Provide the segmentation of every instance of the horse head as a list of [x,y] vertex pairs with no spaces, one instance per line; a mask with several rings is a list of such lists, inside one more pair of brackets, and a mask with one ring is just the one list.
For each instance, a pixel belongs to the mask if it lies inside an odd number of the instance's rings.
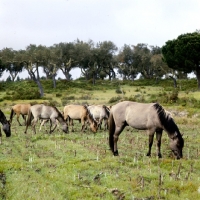
[[91,123],[90,124],[90,128],[92,131],[92,132],[96,133],[98,129],[98,124],[96,120],[95,120]]
[[2,128],[6,135],[6,137],[10,137],[11,136],[11,132],[10,127],[11,126],[10,121],[6,121],[6,123],[4,123]]
[[174,135],[170,140],[170,147],[172,151],[178,160],[179,159],[183,157],[182,150],[184,146],[184,141],[181,134],[177,134],[177,133],[176,131]]
[[62,126],[62,128],[63,132],[68,133],[68,127],[67,123],[64,123]]

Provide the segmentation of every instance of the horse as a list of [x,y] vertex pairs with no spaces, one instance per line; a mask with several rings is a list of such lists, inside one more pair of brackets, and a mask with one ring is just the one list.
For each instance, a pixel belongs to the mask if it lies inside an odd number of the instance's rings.
[[[6,119],[6,118],[3,112],[0,110],[0,121],[3,126],[2,128],[4,132],[6,135],[6,137],[10,137],[11,135],[11,127],[10,129],[11,126],[10,121]],[[2,136],[0,131],[0,138]]]
[[64,108],[64,118],[65,120],[69,120],[69,123],[72,127],[72,132],[74,131],[73,126],[74,126],[73,121],[74,120],[80,120],[82,125],[81,131],[84,132],[86,127],[86,122],[88,119],[90,126],[91,130],[95,133],[97,132],[98,126],[96,121],[92,116],[87,106],[85,105],[66,105]]
[[[63,116],[57,108],[52,106],[48,106],[43,104],[37,104],[35,105],[34,105],[29,108],[27,121],[26,128],[24,133],[27,133],[28,126],[30,126],[32,122],[32,126],[35,134],[36,134],[35,126],[38,120],[41,119],[50,119],[50,129],[49,133],[52,133],[55,129],[57,125],[56,121],[57,119],[62,126],[62,131],[66,133],[68,133],[68,126],[66,122],[63,117]],[[53,129],[52,127],[52,122],[54,125]],[[32,121],[33,120],[33,123]]]
[[160,151],[162,133],[164,129],[170,138],[170,142],[169,146],[176,157],[178,159],[182,158],[182,150],[184,146],[184,140],[178,128],[173,119],[169,113],[165,111],[161,105],[157,103],[140,103],[128,101],[124,101],[114,105],[111,109],[110,113],[109,122],[109,145],[112,152],[114,156],[118,156],[117,142],[120,134],[126,126],[130,126],[136,129],[141,130],[147,130],[149,137],[149,148],[147,156],[151,156],[151,149],[155,132],[156,132],[157,146],[157,154],[159,158],[163,158]]
[[19,126],[23,126],[22,125],[19,120],[20,114],[21,114],[23,119],[24,119],[26,125],[26,117],[24,116],[28,115],[28,111],[31,106],[31,104],[17,104],[13,106],[12,105],[10,116],[10,123],[12,123],[12,119],[16,113],[17,117],[17,119]]
[[88,107],[88,108],[93,116],[93,117],[97,122],[98,120],[98,126],[101,130],[102,121],[104,120],[104,130],[106,131],[108,128],[108,120],[110,112],[110,110],[107,106],[103,105],[91,105],[89,106]]

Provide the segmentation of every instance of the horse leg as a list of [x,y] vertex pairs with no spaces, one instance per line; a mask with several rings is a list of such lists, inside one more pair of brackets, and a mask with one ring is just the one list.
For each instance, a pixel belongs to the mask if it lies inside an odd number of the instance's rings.
[[72,128],[71,129],[72,132],[74,132],[74,126],[73,119],[69,118],[69,124]]
[[81,122],[82,126],[81,131],[84,132],[85,130],[85,124],[86,120],[83,118],[82,117]]
[[0,130],[0,144],[2,144],[2,136],[1,127]]
[[24,119],[25,126],[26,124],[26,116],[22,114],[22,118]]
[[19,126],[22,126],[19,120],[19,118],[20,114],[17,114],[17,119]]
[[162,131],[163,130],[157,130],[156,133],[157,147],[157,154],[159,158],[162,158],[161,152],[160,151],[161,145]]
[[[44,126],[44,125],[48,120],[45,119],[41,122],[39,130],[40,132],[42,130],[42,126]],[[44,128],[46,129],[46,127]],[[46,131],[47,131],[48,130],[46,130]]]
[[[55,129],[57,127],[57,124],[55,119],[50,119],[50,133],[52,133]],[[54,127],[52,128],[52,124],[54,124]],[[52,128],[52,129],[51,128]]]
[[104,131],[108,130],[108,119],[104,119]]
[[151,149],[153,142],[154,134],[149,134],[149,149],[147,154],[145,155],[150,156],[151,156]]
[[99,120],[98,124],[100,131],[101,129],[103,118],[102,118],[100,119]]
[[36,128],[35,127],[38,120],[36,119],[37,120],[34,119],[32,123],[32,128],[35,135],[36,133]]
[[120,134],[123,130],[125,127],[125,125],[121,127],[116,127],[115,132],[113,136],[114,140],[114,149],[113,154],[114,156],[118,156],[119,155],[117,145],[118,139]]

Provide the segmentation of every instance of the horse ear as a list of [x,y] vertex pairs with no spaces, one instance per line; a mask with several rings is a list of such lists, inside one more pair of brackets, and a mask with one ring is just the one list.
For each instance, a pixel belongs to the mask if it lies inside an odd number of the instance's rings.
[[178,135],[177,132],[175,132],[173,138],[172,136],[173,141]]

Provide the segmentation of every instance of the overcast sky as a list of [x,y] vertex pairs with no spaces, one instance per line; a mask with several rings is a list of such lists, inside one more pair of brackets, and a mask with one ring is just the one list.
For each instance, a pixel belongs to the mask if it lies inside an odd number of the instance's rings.
[[[62,42],[72,42],[78,38],[86,42],[90,39],[96,43],[100,41],[112,41],[120,49],[124,44],[133,45],[140,43],[162,47],[166,41],[175,39],[181,34],[192,32],[200,29],[200,0],[0,0],[0,50],[6,47],[16,50],[24,49],[31,44],[50,46]],[[75,78],[79,77],[76,73],[72,75]]]

